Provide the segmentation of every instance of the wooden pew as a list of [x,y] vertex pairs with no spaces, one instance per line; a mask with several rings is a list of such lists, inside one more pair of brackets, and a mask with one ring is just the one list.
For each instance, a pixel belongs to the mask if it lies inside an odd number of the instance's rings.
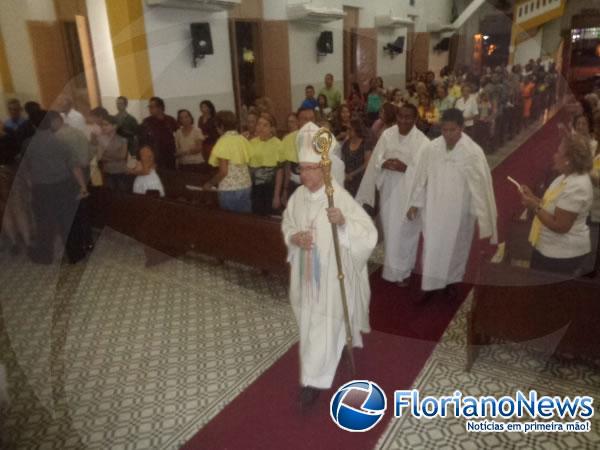
[[[288,271],[286,260],[287,251],[282,237],[280,220],[249,214],[234,213],[216,208],[216,194],[212,192],[206,193],[197,193],[206,195],[204,203],[198,202],[194,203],[166,198],[156,198],[152,196],[116,192],[105,188],[93,189],[92,198],[93,224],[100,227],[108,226],[139,241],[152,249],[172,257],[179,257],[191,250],[223,260],[233,261],[255,267],[267,272],[284,272]],[[152,264],[156,254],[148,251],[147,264]],[[211,204],[207,204],[211,198],[215,201]]]
[[214,174],[216,170],[208,168],[205,172],[199,173],[194,173],[181,171],[160,169],[158,173],[165,189],[165,196],[170,199],[185,201],[195,205],[201,205],[214,207],[218,207],[218,202],[216,192],[205,192],[194,190],[189,190],[186,186],[191,186],[202,187]]
[[600,281],[584,278],[570,279],[556,275],[508,265],[504,263],[498,264],[487,263],[483,268],[480,283],[475,289],[474,302],[468,319],[467,342],[468,346],[467,371],[471,367],[477,356],[479,346],[489,344],[492,337],[511,342],[526,342],[532,347],[548,353],[557,354],[565,353],[586,360],[600,359],[600,327],[597,322],[600,315]]

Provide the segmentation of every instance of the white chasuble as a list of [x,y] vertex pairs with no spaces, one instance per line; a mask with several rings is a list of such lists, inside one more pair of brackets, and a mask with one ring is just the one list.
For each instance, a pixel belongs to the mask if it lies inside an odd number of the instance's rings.
[[[301,185],[293,194],[283,215],[282,230],[288,250],[288,261],[291,265],[290,284],[290,301],[300,329],[300,351],[301,385],[324,389],[331,386],[346,339],[346,333],[331,225],[328,219],[326,209],[328,205],[324,187],[313,194]],[[349,193],[334,181],[334,202],[345,217],[345,224],[338,227],[345,286],[353,338],[353,346],[362,347],[361,332],[370,332],[369,313],[370,291],[367,268],[367,261],[377,241],[377,231],[371,219]],[[313,238],[313,248],[306,251],[291,243],[291,238],[295,233],[310,231]]]
[[412,206],[424,207],[424,244],[422,289],[426,291],[440,289],[463,280],[472,242],[475,223],[479,224],[479,238],[489,238],[494,244],[497,240],[496,221],[497,215],[490,171],[484,154],[480,147],[463,133],[453,150],[448,150],[444,138],[440,137],[431,142],[420,165],[418,172],[419,181],[411,196]]
[[[383,132],[375,148],[357,195],[357,201],[361,204],[365,203],[374,206],[375,200],[375,187],[380,191],[380,211],[384,235],[384,243],[385,251],[382,277],[386,280],[393,282],[399,282],[409,277],[415,264],[420,234],[422,229],[422,218],[420,214],[413,220],[408,220],[406,216],[409,206],[409,197],[416,179],[416,171],[424,149],[430,141],[422,132],[414,126],[406,136],[400,135],[397,124]],[[408,166],[405,172],[400,172],[383,169],[382,164],[389,159],[398,159]]]

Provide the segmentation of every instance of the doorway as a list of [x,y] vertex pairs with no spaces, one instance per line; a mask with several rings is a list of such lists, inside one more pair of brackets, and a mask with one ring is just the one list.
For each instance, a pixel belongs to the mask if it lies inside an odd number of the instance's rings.
[[346,98],[350,95],[352,83],[358,80],[356,72],[357,66],[356,56],[357,50],[357,38],[356,31],[359,25],[359,8],[344,6],[343,10],[345,14],[343,21],[343,68],[344,90],[344,97]]
[[238,115],[243,116],[246,111],[255,104],[257,99],[264,96],[264,90],[261,47],[261,27],[260,22],[256,21],[240,20],[232,20],[229,25],[234,88],[236,108]]
[[84,15],[77,15],[70,19],[53,22],[37,21],[28,21],[27,25],[33,51],[34,65],[37,76],[41,100],[44,107],[51,108],[61,94],[67,94],[73,98],[75,108],[84,114],[100,104],[100,97],[93,53],[87,20]]

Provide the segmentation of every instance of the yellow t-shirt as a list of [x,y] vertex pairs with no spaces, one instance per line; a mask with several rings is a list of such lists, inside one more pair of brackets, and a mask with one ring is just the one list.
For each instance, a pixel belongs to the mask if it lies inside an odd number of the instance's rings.
[[228,131],[222,136],[218,140],[212,150],[209,160],[209,164],[215,167],[219,167],[219,159],[227,160],[231,163],[238,165],[247,165],[249,161],[250,148],[250,144],[247,139],[235,131]]
[[229,161],[228,174],[219,184],[219,190],[225,191],[238,190],[248,188],[252,184],[248,168],[250,149],[250,144],[247,139],[235,131],[229,131],[222,135],[213,148],[209,160],[209,164],[215,167],[219,167],[219,159],[223,159]]
[[253,168],[262,167],[275,167],[279,165],[283,152],[282,145],[282,141],[275,137],[273,137],[267,141],[264,141],[257,137],[250,141],[250,153],[249,166]]
[[462,95],[462,90],[460,85],[458,84],[456,84],[450,88],[448,94],[455,99],[457,99],[461,97]]
[[280,158],[280,161],[298,162],[298,155],[296,146],[296,142],[298,131],[293,131],[285,136],[282,141],[282,154]]

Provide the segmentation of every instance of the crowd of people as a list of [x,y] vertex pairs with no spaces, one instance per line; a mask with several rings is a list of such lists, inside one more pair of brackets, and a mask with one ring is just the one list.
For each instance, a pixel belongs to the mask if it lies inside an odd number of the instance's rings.
[[[384,260],[382,278],[402,288],[408,285],[418,259],[419,241],[423,237],[421,291],[424,299],[442,291],[451,297],[463,280],[476,227],[480,238],[497,243],[497,213],[491,174],[485,154],[494,151],[556,102],[557,76],[554,66],[532,61],[525,66],[486,68],[479,77],[467,70],[443,71],[439,79],[430,71],[407,85],[407,90],[385,88],[382,78],[374,78],[364,94],[356,82],[345,100],[328,73],[321,90],[308,85],[298,111],[289,113],[283,130],[278,126],[270,99],[262,98],[239,119],[233,111],[217,110],[208,99],[200,103],[198,121],[190,110],[180,109],[174,117],[168,114],[163,99],[153,96],[148,103],[149,115],[140,124],[127,110],[128,98],[118,97],[115,116],[98,106],[85,118],[66,95],[57,101],[56,110],[44,111],[36,102],[25,103],[26,116],[18,99],[7,102],[9,115],[0,134],[0,176],[13,175],[0,186],[13,186],[9,193],[3,193],[2,245],[15,253],[25,248],[32,261],[45,265],[55,261],[55,237],[60,236],[70,263],[83,259],[93,246],[88,199],[90,186],[103,186],[116,191],[165,196],[160,172],[174,170],[198,173],[205,190],[216,190],[220,207],[228,211],[282,216],[282,230],[291,269],[290,299],[300,328],[301,404],[312,405],[321,390],[331,387],[349,329],[351,346],[362,346],[361,332],[369,332],[369,281],[366,264],[378,238],[373,217],[378,211],[384,235]],[[573,119],[561,127],[562,139],[552,160],[556,177],[543,193],[520,184],[521,201],[533,218],[529,239],[533,252],[530,268],[569,276],[596,275],[599,269],[600,193],[600,90],[564,107]],[[330,156],[335,207],[329,203],[320,157],[313,149],[313,138],[325,127],[334,137]],[[331,240],[332,223],[339,234],[337,240]],[[347,312],[336,299],[343,297],[347,302]],[[340,278],[336,262],[342,265],[345,276]],[[595,251],[594,267],[586,264]]]
[[[431,71],[418,76],[403,89],[385,87],[381,77],[372,78],[366,93],[354,82],[347,98],[335,87],[333,74],[326,74],[321,90],[309,84],[298,110],[289,114],[285,124],[278,127],[270,98],[261,98],[239,118],[233,111],[218,111],[209,100],[200,102],[197,121],[191,111],[181,108],[175,116],[167,115],[165,103],[159,96],[149,99],[147,117],[140,123],[127,111],[128,99],[120,96],[116,102],[117,114],[112,115],[103,107],[93,108],[87,118],[75,109],[71,98],[62,95],[56,104],[56,111],[43,111],[36,102],[27,102],[23,108],[17,99],[7,103],[8,115],[2,130],[0,159],[2,164],[27,161],[27,165],[16,178],[16,186],[32,185],[29,203],[26,194],[20,201],[30,205],[31,215],[9,208],[5,226],[10,248],[31,247],[34,225],[38,227],[37,236],[44,235],[49,211],[61,211],[62,217],[75,216],[73,250],[66,252],[73,261],[79,260],[92,245],[87,206],[88,186],[103,185],[114,190],[144,194],[151,190],[164,197],[165,190],[160,179],[160,170],[178,170],[211,175],[203,184],[204,189],[216,189],[222,209],[266,215],[282,213],[291,195],[301,183],[297,146],[298,130],[309,122],[331,129],[336,141],[332,154],[333,173],[337,181],[372,214],[376,208],[374,192],[392,205],[397,181],[386,180],[406,171],[401,158],[381,158],[402,146],[397,142],[398,128],[408,127],[414,116],[414,131],[419,131],[419,140],[428,141],[441,136],[444,113],[456,109],[462,113],[464,133],[487,153],[494,151],[555,103],[558,77],[554,65],[532,60],[524,66],[485,68],[478,76],[468,69],[442,70],[438,79]],[[583,134],[593,147],[598,132],[595,93],[591,95],[572,126],[572,133]],[[67,181],[74,193],[77,207],[51,204],[44,197],[54,189],[67,193]],[[60,147],[63,158],[59,172],[48,148]],[[381,208],[384,225],[397,219],[389,208]],[[403,274],[407,270],[390,261],[389,270]],[[44,249],[36,260],[47,261],[49,249]],[[414,183],[412,172],[402,183]],[[598,223],[597,212],[591,220]]]

